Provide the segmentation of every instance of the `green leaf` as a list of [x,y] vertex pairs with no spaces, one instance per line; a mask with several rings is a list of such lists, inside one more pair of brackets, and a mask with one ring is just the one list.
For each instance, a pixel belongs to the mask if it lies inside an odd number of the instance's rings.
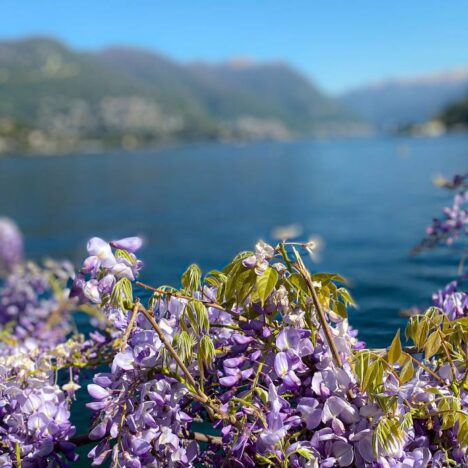
[[205,365],[206,367],[211,368],[214,362],[215,358],[215,349],[213,343],[211,339],[208,335],[204,335],[201,339],[199,345],[199,355],[201,360]]
[[230,275],[233,269],[237,267],[244,259],[249,257],[249,256],[253,255],[253,252],[249,251],[243,251],[236,255],[235,257],[230,264],[229,264],[223,269],[223,273],[227,275]]
[[332,281],[340,283],[345,284],[348,282],[345,278],[338,274],[332,273],[315,273],[312,277],[313,282],[314,281],[322,281],[320,282]]
[[188,363],[190,362],[192,358],[193,348],[195,344],[195,340],[193,336],[189,333],[185,331],[182,331],[174,336],[173,340],[173,344],[174,348],[178,351],[179,356],[183,362]]
[[368,387],[370,391],[375,388],[382,383],[383,371],[383,366],[379,359],[377,359],[367,368],[362,384],[362,391],[365,392]]
[[398,330],[394,338],[388,351],[387,358],[387,360],[389,364],[393,364],[399,360],[402,352],[402,348],[400,338],[400,330]]
[[224,292],[225,296],[225,300],[228,302],[232,300],[236,291],[236,284],[238,276],[247,269],[240,262],[234,265],[232,269],[230,269],[225,285]]
[[409,381],[413,378],[414,374],[414,368],[413,364],[411,360],[408,360],[406,364],[403,367],[400,373],[400,380],[402,384],[403,384]]
[[21,456],[20,445],[17,441],[15,444],[15,453],[17,466],[18,468],[22,468],[22,463]]
[[341,297],[345,305],[349,305],[356,308],[356,304],[350,293],[346,288],[342,287],[341,287],[337,289],[337,292]]
[[433,355],[437,353],[441,345],[441,340],[440,335],[436,329],[429,337],[426,342],[424,346],[425,356],[426,359],[430,359]]
[[354,365],[354,369],[359,381],[362,385],[367,370],[369,366],[370,354],[368,350],[364,350],[358,353],[357,353],[355,358]]
[[296,273],[292,274],[288,277],[289,282],[294,286],[294,287],[297,291],[301,291],[307,294],[309,293],[308,288],[306,283],[304,279],[301,274]]
[[343,302],[335,301],[333,308],[334,313],[343,318],[344,319],[348,318],[347,317],[347,313],[345,304],[341,303]]
[[414,316],[409,318],[405,331],[405,335],[407,339],[412,339],[415,344],[416,344],[415,334],[416,332],[419,321],[419,316]]
[[120,259],[125,260],[131,264],[131,265],[135,264],[136,260],[134,256],[127,251],[126,250],[118,249],[117,249],[114,254],[116,258],[120,260]]
[[128,278],[121,278],[114,286],[111,295],[110,299],[112,304],[124,309],[126,308],[127,303],[133,303],[133,297],[132,284]]
[[459,426],[457,438],[459,443],[461,447],[467,447],[468,445],[468,415],[464,412],[460,412],[462,413],[458,413],[458,426]]
[[197,334],[201,333],[200,332],[197,319],[195,315],[194,310],[191,306],[190,304],[191,303],[187,304],[184,310],[185,314],[188,318],[191,326],[195,332]]
[[376,394],[375,398],[377,402],[382,409],[385,414],[391,412],[391,413],[395,413],[397,406],[398,397],[395,395]]
[[427,339],[429,330],[429,324],[425,318],[423,318],[417,327],[415,339],[416,344],[419,349],[423,348]]
[[227,278],[227,276],[222,272],[218,270],[212,270],[205,275],[205,281],[212,286],[219,288],[220,286],[226,282]]
[[264,456],[259,454],[260,453],[255,453],[255,457],[261,462],[269,466],[275,466],[278,465],[268,458]]
[[252,290],[255,284],[257,276],[253,270],[247,268],[247,270],[238,275],[236,283],[236,302],[241,305]]
[[392,446],[396,446],[403,440],[404,436],[400,421],[396,418],[392,418],[382,417],[376,427],[373,436],[372,444],[375,457],[378,457],[386,451],[390,450]]
[[192,300],[189,304],[194,310],[196,315],[197,330],[200,333],[209,331],[209,319],[208,312],[204,304],[200,301],[196,300]]
[[201,270],[199,266],[195,264],[191,264],[187,269],[182,275],[181,282],[184,288],[188,291],[193,292],[199,289],[201,285]]
[[256,386],[255,391],[258,395],[261,401],[266,405],[268,402],[268,392],[262,388],[261,387],[257,387]]
[[256,277],[256,282],[257,292],[259,296],[262,306],[263,306],[266,300],[276,285],[278,278],[278,274],[276,270],[270,267],[268,267],[262,275]]
[[307,460],[310,461],[316,460],[316,458],[311,450],[305,447],[299,446],[298,446],[295,451],[297,453]]

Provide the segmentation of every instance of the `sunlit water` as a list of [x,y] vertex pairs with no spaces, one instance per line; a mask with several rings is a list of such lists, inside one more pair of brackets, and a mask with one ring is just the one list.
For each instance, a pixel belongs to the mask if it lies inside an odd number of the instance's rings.
[[370,346],[383,346],[391,339],[396,329],[405,325],[398,310],[413,305],[429,305],[432,292],[449,281],[456,271],[456,253],[448,251],[431,252],[417,257],[409,256],[409,250],[420,238],[431,219],[451,199],[448,193],[433,186],[431,181],[436,174],[450,175],[468,169],[468,136],[452,136],[436,139],[395,139],[391,138],[239,145],[214,144],[121,154],[26,158],[16,157],[0,159],[0,213],[14,218],[24,231],[29,255],[37,260],[45,256],[72,259],[77,265],[85,255],[85,243],[90,236],[98,235],[108,239],[136,234],[146,236],[146,246],[140,255],[146,264],[142,279],[152,284],[178,284],[178,278],[190,262],[197,262],[204,270],[222,267],[240,250],[251,249],[257,239],[271,240],[271,231],[275,226],[299,223],[303,226],[304,238],[319,234],[325,241],[321,263],[312,266],[317,270],[338,272],[348,278],[360,309],[349,312],[351,322]]

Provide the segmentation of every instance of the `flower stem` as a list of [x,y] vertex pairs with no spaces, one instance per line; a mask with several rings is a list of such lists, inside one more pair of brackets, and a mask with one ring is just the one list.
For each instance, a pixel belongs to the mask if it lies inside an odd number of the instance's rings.
[[313,304],[316,311],[321,326],[324,331],[326,339],[336,365],[341,368],[343,367],[343,363],[337,349],[327,321],[316,292],[309,272],[306,268],[299,254],[295,248],[293,248],[297,261],[295,265],[296,268],[303,278],[307,285],[311,295]]
[[128,339],[131,332],[134,326],[137,316],[138,311],[140,304],[140,300],[137,298],[134,305],[133,310],[132,309],[130,320],[124,335],[122,339],[122,343],[120,349],[120,351],[124,351],[127,345]]

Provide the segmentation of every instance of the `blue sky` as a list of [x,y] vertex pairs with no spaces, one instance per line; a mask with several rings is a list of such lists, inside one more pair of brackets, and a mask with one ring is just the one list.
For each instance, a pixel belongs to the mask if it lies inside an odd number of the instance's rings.
[[246,56],[256,60],[283,59],[303,70],[325,90],[335,93],[353,86],[387,77],[429,72],[468,65],[468,2],[464,0],[299,0],[268,1],[264,0],[168,0],[164,2],[156,0],[0,0],[0,38],[15,38],[29,35],[44,34],[57,37],[78,48],[97,48],[116,43],[142,46],[158,50],[177,59],[185,61],[200,59],[219,61],[233,57]]

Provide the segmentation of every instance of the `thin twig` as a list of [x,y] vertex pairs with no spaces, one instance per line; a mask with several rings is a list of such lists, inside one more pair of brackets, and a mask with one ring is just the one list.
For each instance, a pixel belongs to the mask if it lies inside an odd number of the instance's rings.
[[[184,430],[180,433],[181,438],[199,441],[218,445],[222,445],[222,438],[220,437],[193,431]],[[82,446],[93,443],[97,443],[103,439],[95,440],[90,439],[88,434],[80,434],[82,435],[75,436],[69,439],[69,443],[70,442],[77,446]]]
[[199,397],[200,401],[204,403],[208,401],[208,397],[201,390],[188,369],[168,340],[156,321],[147,310],[146,308],[139,304],[139,310],[143,313],[154,329],[163,343],[166,348],[182,370],[186,378],[190,384],[196,391]]
[[327,321],[316,292],[310,274],[306,268],[300,256],[295,248],[293,248],[297,261],[295,265],[296,268],[306,282],[311,295],[313,304],[316,311],[321,326],[324,331],[327,342],[335,362],[338,367],[343,368],[343,363],[341,357],[337,349]]
[[178,355],[176,351],[168,340],[156,321],[148,311],[147,309],[140,304],[139,309],[145,316],[152,326],[168,351],[182,370],[187,380],[195,391],[197,393],[192,395],[193,397],[203,404],[211,417],[225,420],[238,427],[240,426],[239,421],[233,416],[220,410],[219,405],[209,399],[209,397],[202,391],[200,387],[194,379],[190,372]]
[[426,366],[421,362],[415,358],[410,354],[407,354],[411,359],[414,362],[423,369],[427,371],[429,373],[435,378],[443,385],[445,385],[445,381],[438,375],[428,367]]
[[120,348],[120,352],[125,350],[127,345],[128,339],[133,328],[136,320],[139,307],[141,301],[137,298],[135,302],[127,328],[124,335],[122,339],[122,343]]
[[[162,295],[172,296],[177,298],[189,300],[198,300],[192,297],[178,293],[174,293],[169,291],[162,290],[138,281],[135,283],[139,286],[152,291],[158,293]],[[235,312],[229,310],[217,303],[203,300],[199,300],[207,307],[214,308],[227,313],[228,314],[240,321],[247,321],[247,319],[241,315]]]

